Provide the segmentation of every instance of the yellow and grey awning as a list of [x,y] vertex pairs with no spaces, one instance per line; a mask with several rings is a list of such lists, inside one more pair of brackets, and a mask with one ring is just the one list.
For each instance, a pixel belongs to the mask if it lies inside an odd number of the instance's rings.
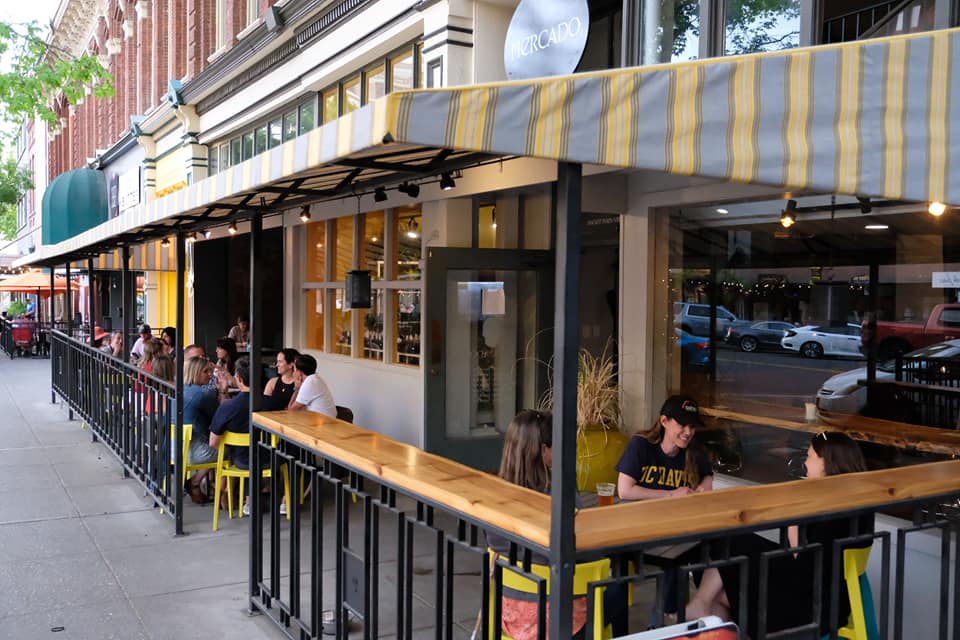
[[136,241],[138,231],[154,235],[176,221],[215,223],[244,207],[292,206],[312,194],[337,194],[347,184],[359,189],[406,178],[410,171],[428,174],[498,156],[526,156],[570,162],[652,170],[821,192],[960,204],[960,182],[949,181],[950,169],[960,167],[960,29],[778,52],[516,82],[394,93],[269,151],[42,251],[29,261],[41,262],[96,249],[119,237]]

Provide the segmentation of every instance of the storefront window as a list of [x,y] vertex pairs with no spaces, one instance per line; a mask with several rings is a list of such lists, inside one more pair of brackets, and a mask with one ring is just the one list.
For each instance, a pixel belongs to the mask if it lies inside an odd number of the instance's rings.
[[363,357],[367,359],[383,361],[384,357],[383,343],[384,331],[384,297],[385,291],[381,289],[374,289],[371,296],[371,308],[362,310],[363,314],[363,338],[364,342]]
[[342,113],[346,114],[358,109],[361,105],[361,81],[359,76],[358,76],[344,82],[342,86],[343,92],[343,98]]
[[389,279],[389,274],[385,273],[384,235],[385,229],[385,215],[383,211],[367,213],[365,219],[364,243],[365,241],[363,268],[370,271],[372,279],[376,280]]
[[297,112],[290,112],[292,113],[285,114],[283,118],[283,135],[284,141],[293,140],[297,135],[298,128],[297,121]]
[[353,230],[354,218],[350,216],[338,218],[335,222],[336,226],[336,248],[333,281],[342,282],[346,281],[346,273],[354,268],[353,255],[353,241],[354,235]]
[[300,106],[299,109],[299,134],[303,134],[313,129],[316,125],[316,105],[312,99],[310,102]]
[[230,154],[231,156],[231,165],[236,165],[241,163],[243,159],[242,154],[242,143],[240,138],[235,138],[230,142],[231,150]]
[[383,96],[386,94],[386,77],[384,65],[380,65],[369,70],[365,73],[366,83],[366,94],[365,99],[367,103]]
[[[960,387],[960,341],[960,301],[960,229],[926,212],[925,206],[907,212],[897,203],[859,202],[851,197],[810,196],[790,201],[749,202],[687,208],[672,219],[665,312],[671,331],[666,344],[667,391],[691,393],[706,407],[717,407],[749,416],[802,423],[826,412],[941,428],[956,428],[960,397],[933,387]],[[787,480],[789,471],[798,472],[809,435],[750,424],[747,420],[724,432],[708,433],[716,468],[760,482]],[[861,445],[871,468],[901,465],[927,457],[865,443]],[[779,223],[782,210],[792,211],[797,222],[787,229]],[[875,358],[877,384],[867,387],[868,369]]]
[[699,58],[700,22],[700,3],[683,0],[643,0],[643,64],[652,64],[693,60]]
[[346,305],[346,293],[344,289],[336,289],[334,293],[333,326],[333,352],[342,355],[351,355],[351,312]]
[[413,365],[420,365],[421,301],[421,291],[417,289],[397,290],[397,347],[395,359],[398,364]]
[[396,249],[397,261],[397,280],[419,280],[421,276],[422,242],[421,236],[422,230],[422,222],[419,206],[401,208],[397,210],[397,245]]
[[759,3],[754,0],[725,0],[724,5],[725,35],[724,55],[736,55],[794,48],[799,46],[800,22],[800,0],[776,0],[772,2]]
[[327,281],[325,267],[326,259],[325,222],[314,222],[306,225],[306,243],[305,280],[309,282],[322,282]]
[[263,153],[267,148],[267,142],[268,138],[266,125],[255,129],[255,153],[258,154]]
[[229,144],[220,144],[219,147],[219,152],[218,156],[219,164],[219,170],[223,170],[231,166],[230,151]]
[[339,117],[339,96],[337,88],[334,88],[323,93],[323,120],[325,123],[335,120]]
[[391,91],[399,91],[410,90],[414,88],[414,55],[410,53],[391,59],[390,63],[391,79]]
[[274,120],[269,123],[269,144],[270,148],[278,146],[282,143],[282,120],[278,118],[279,119]]
[[306,292],[306,332],[304,343],[306,348],[321,351],[324,349],[324,328],[323,301],[326,290],[322,289],[313,289]]
[[244,134],[242,138],[243,150],[243,160],[246,160],[252,158],[254,154],[254,143],[253,132]]

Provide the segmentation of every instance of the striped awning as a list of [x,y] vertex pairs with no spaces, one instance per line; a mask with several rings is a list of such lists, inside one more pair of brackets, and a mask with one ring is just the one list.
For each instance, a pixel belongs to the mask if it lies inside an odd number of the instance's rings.
[[960,167],[960,29],[802,49],[516,82],[395,93],[218,174],[154,201],[57,245],[43,248],[29,263],[90,249],[116,236],[180,219],[215,220],[250,202],[269,207],[279,198],[278,185],[317,190],[333,189],[347,174],[355,187],[408,177],[370,164],[383,156],[435,170],[432,160],[437,149],[454,150],[445,163],[468,163],[473,154],[538,157],[560,161],[652,170],[803,190],[902,200],[960,202],[960,181],[949,181],[950,169]]

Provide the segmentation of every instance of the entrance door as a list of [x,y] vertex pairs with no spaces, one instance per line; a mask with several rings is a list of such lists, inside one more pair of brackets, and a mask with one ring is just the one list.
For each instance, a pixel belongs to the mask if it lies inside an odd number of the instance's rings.
[[552,351],[554,263],[553,252],[489,249],[429,248],[426,267],[425,392],[425,449],[485,471],[495,471],[499,465],[504,431],[519,408],[536,408],[548,384],[548,366]]

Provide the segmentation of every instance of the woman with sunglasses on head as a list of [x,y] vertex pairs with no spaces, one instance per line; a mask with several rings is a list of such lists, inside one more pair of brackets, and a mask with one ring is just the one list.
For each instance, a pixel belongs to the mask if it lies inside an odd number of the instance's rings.
[[[498,476],[510,482],[543,493],[550,493],[552,457],[552,417],[550,413],[524,409],[513,418],[504,437],[504,444]],[[536,596],[504,588],[504,595],[502,599],[502,630],[516,640],[532,640],[538,637],[538,604]],[[604,590],[604,617],[607,624],[613,625],[614,636],[623,635],[627,632],[626,591],[622,585],[611,585]],[[574,640],[585,638],[587,615],[586,595],[574,598]],[[488,544],[498,554],[505,556],[509,553],[510,541],[489,531],[486,535]],[[548,565],[550,559],[536,553],[532,555],[532,563]]]
[[[749,557],[748,576],[748,636],[757,637],[757,604],[762,597],[766,602],[767,634],[811,623],[814,596],[815,554],[811,551],[775,556],[769,560],[767,593],[759,593],[760,554],[782,548],[779,544],[755,534],[730,538],[730,556],[744,555]],[[697,593],[686,609],[687,619],[708,615],[717,615],[725,619],[736,621],[740,610],[740,566],[734,565],[706,571]],[[841,432],[822,432],[812,438],[807,453],[807,478],[813,479],[868,470],[857,443]],[[851,537],[851,518],[847,517],[806,524],[806,544],[820,544],[822,556],[820,593],[821,611],[819,636],[828,634],[832,608],[831,587],[836,562],[841,563],[841,577],[843,556],[834,553],[834,540]],[[841,583],[837,605],[837,620],[842,627],[850,616],[850,607],[845,588]],[[856,518],[856,535],[873,533],[873,514],[865,514]],[[791,547],[798,547],[800,540],[799,526],[788,526],[787,537]],[[845,545],[841,549],[870,547],[861,543]]]

